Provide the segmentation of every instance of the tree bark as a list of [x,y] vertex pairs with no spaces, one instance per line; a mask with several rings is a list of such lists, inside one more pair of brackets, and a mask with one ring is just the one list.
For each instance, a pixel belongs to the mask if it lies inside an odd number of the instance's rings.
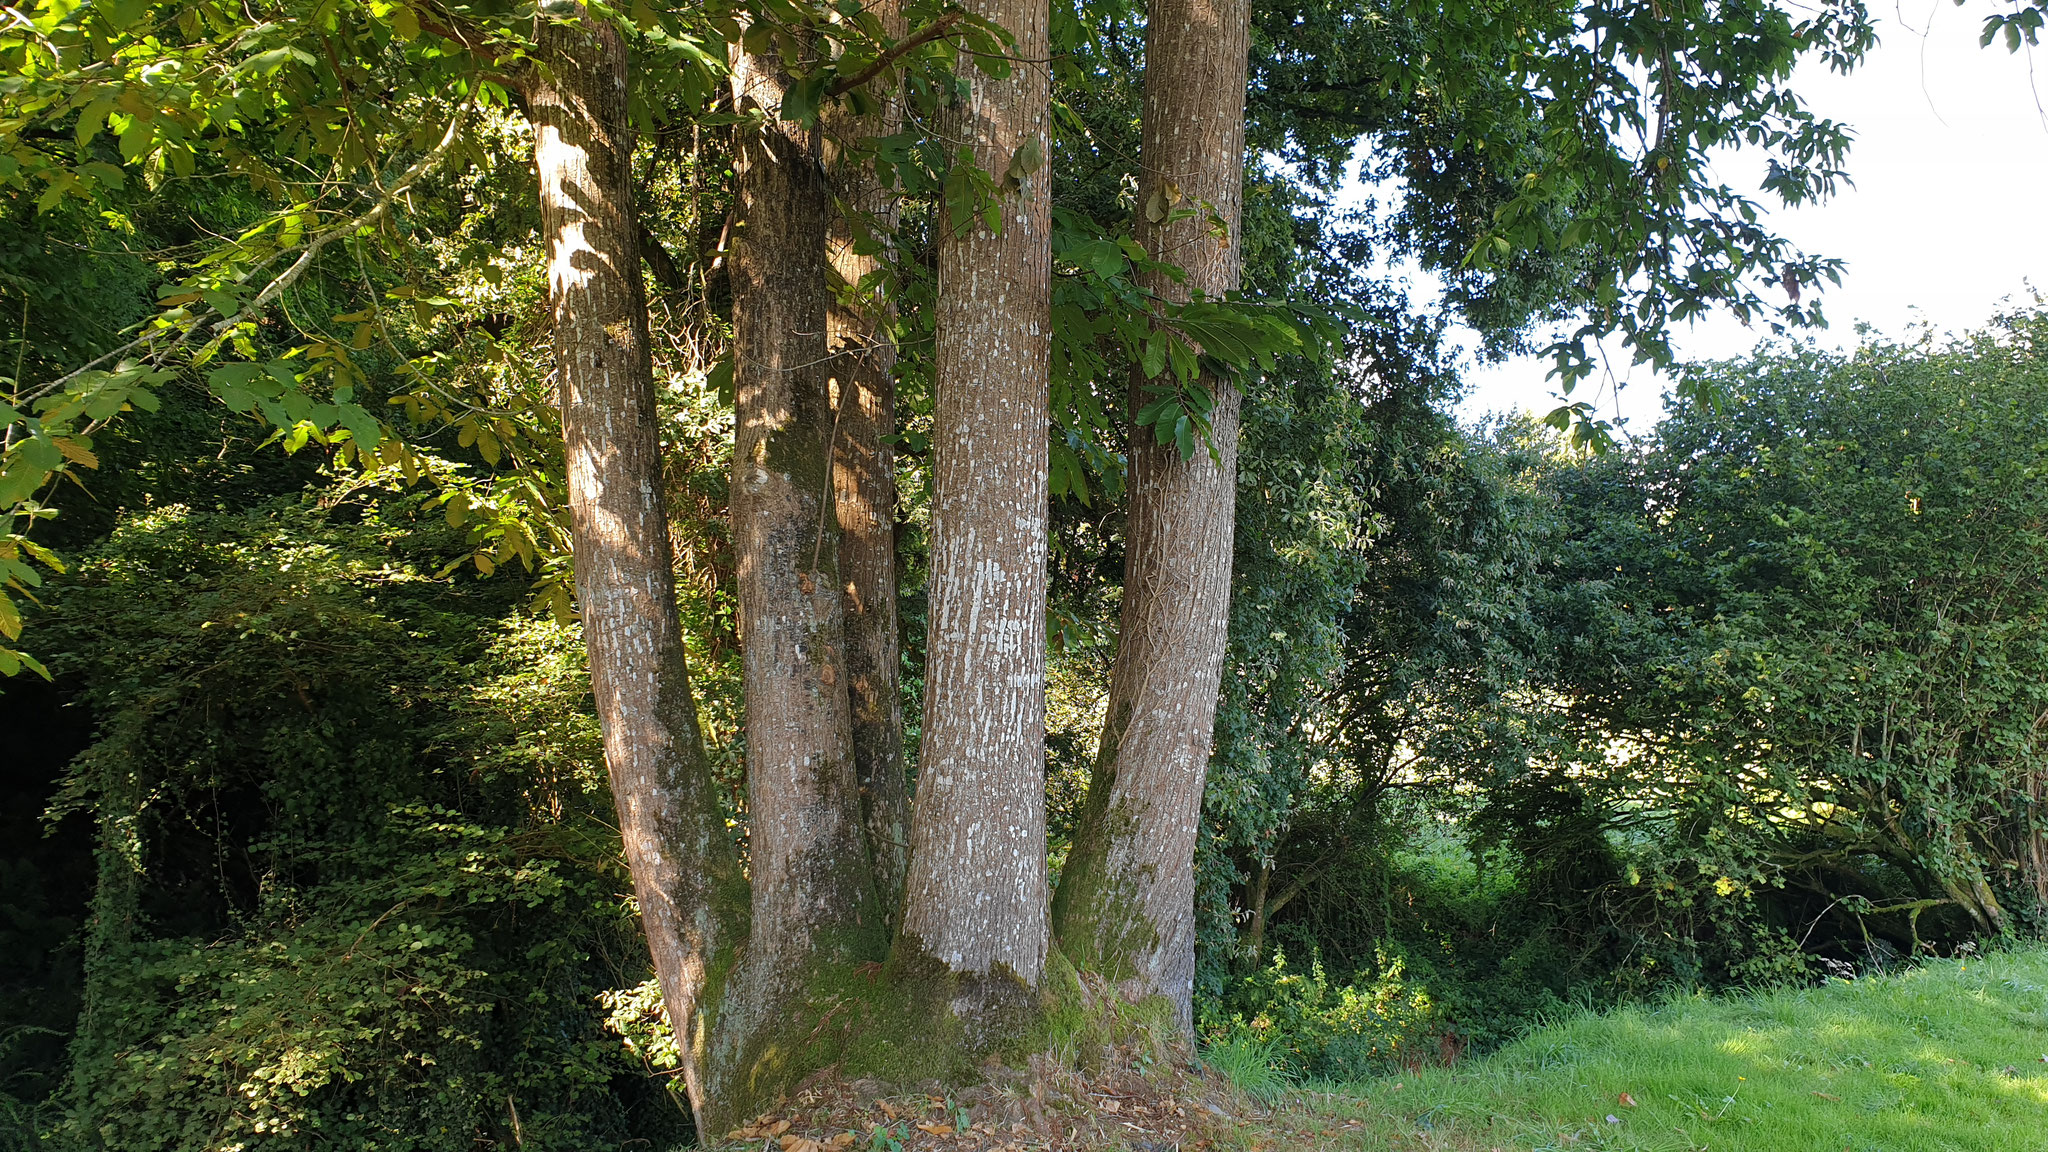
[[732,255],[736,439],[731,498],[746,717],[753,932],[721,999],[712,1072],[717,1117],[726,1117],[779,1090],[804,1071],[801,1039],[782,1035],[800,1021],[811,979],[821,965],[882,958],[888,939],[865,850],[852,751],[836,526],[831,507],[831,412],[826,379],[826,223],[831,203],[814,133],[774,119],[787,81],[775,57],[739,53],[732,72],[737,113],[766,112],[768,124],[742,127],[735,152],[740,226]]
[[678,1039],[687,1089],[700,1117],[706,1104],[700,1000],[715,956],[735,941],[745,914],[742,877],[710,780],[684,654],[676,602],[631,173],[624,44],[612,26],[587,18],[577,26],[543,19],[536,29],[538,67],[526,89],[549,260],[549,293],[571,515],[575,571],[593,687],[621,836],[665,1005]]
[[[863,279],[884,267],[880,255],[856,251],[861,217],[877,235],[892,234],[898,218],[897,197],[881,186],[872,166],[856,153],[860,140],[895,133],[901,124],[900,84],[875,93],[883,105],[880,113],[857,118],[836,105],[824,118],[831,173],[843,211],[832,214],[827,255],[837,283],[828,307],[827,326],[836,427],[833,456],[835,508],[842,535],[840,549],[853,752],[865,837],[883,907],[892,927],[898,919],[908,856],[909,802],[899,681],[898,581],[894,526],[896,495],[894,460],[896,350],[889,330],[894,302],[859,287]],[[896,0],[882,0],[874,9],[887,36],[902,37],[904,23]]]
[[2026,875],[2034,890],[2038,904],[2048,908],[2048,834],[2044,834],[2042,819],[2043,772],[2029,766],[2026,770],[2028,800],[2027,817],[2022,834],[2027,855]]
[[[1193,859],[1227,635],[1240,398],[1226,380],[1204,377],[1217,403],[1211,418],[1214,453],[1182,461],[1173,445],[1159,445],[1150,429],[1131,428],[1130,506],[1120,638],[1098,763],[1054,903],[1054,931],[1072,961],[1114,979],[1127,1000],[1166,996],[1184,1029],[1190,1027],[1194,958]],[[1188,219],[1153,221],[1141,210],[1135,237],[1153,257],[1186,270],[1185,283],[1154,275],[1145,286],[1164,299],[1185,301],[1194,290],[1216,297],[1237,287],[1248,20],[1247,0],[1150,0],[1138,202],[1196,209]],[[1133,375],[1131,412],[1148,403],[1144,380]],[[1210,209],[1227,225],[1227,236],[1214,235]]]
[[[1050,277],[1049,80],[1046,0],[974,0],[967,7],[1013,33],[1017,63],[1003,80],[963,65],[967,94],[948,118],[944,135],[970,144],[974,163],[1004,183],[997,191],[998,228],[949,204],[940,224],[936,313],[933,510],[924,726],[899,955],[924,956],[942,967],[957,986],[949,1010],[973,1032],[994,1028],[1038,986],[1047,950],[1044,778],[1044,714]],[[1010,181],[1014,157],[1030,170]]]

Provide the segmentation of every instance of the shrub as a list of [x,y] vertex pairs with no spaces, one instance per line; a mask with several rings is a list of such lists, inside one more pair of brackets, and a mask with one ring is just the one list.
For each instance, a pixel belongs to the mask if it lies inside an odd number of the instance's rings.
[[99,738],[73,766],[63,803],[85,810],[99,825],[99,875],[63,1134],[76,1144],[115,1151],[338,1147],[453,1152],[487,1142],[539,1151],[682,1137],[688,1120],[616,1014],[619,993],[642,984],[649,966],[617,845],[576,631],[521,614],[512,582],[435,579],[434,531],[390,510],[349,520],[284,500],[239,513],[165,508],[129,517],[51,601],[45,634],[60,642],[60,673],[83,683]]

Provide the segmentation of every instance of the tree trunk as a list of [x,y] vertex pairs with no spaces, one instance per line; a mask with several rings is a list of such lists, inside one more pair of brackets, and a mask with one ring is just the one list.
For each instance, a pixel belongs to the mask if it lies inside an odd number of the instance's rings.
[[735,151],[740,222],[732,259],[736,439],[731,497],[746,712],[752,935],[721,999],[713,1064],[715,1117],[733,1116],[805,1071],[802,1038],[784,1035],[802,1024],[804,998],[820,965],[882,958],[888,941],[864,845],[851,741],[836,526],[830,502],[832,413],[826,387],[826,225],[830,201],[814,135],[774,119],[787,81],[776,58],[740,53],[732,71],[737,113],[767,112],[764,127],[742,126]]
[[[1044,714],[1050,277],[1049,89],[1046,0],[974,0],[966,7],[1014,33],[1017,64],[1003,80],[963,65],[967,95],[946,121],[945,137],[970,144],[974,163],[997,178],[998,230],[950,205],[940,225],[936,314],[933,509],[925,712],[899,957],[933,961],[956,985],[949,1011],[968,1028],[970,1045],[1036,993],[1047,950],[1044,778]],[[1015,160],[1022,179],[1006,180]]]
[[734,942],[745,914],[742,878],[710,780],[685,660],[677,611],[631,175],[624,44],[611,25],[586,18],[579,26],[543,20],[536,29],[538,68],[525,93],[534,134],[542,226],[548,238],[550,301],[572,525],[574,563],[592,683],[624,850],[665,1004],[679,1041],[686,1085],[700,1116],[705,1106],[704,1033],[697,1010],[714,957]]
[[2042,772],[2029,766],[2027,770],[2028,805],[2026,822],[2022,832],[2027,853],[2027,876],[2035,892],[2037,903],[2044,908],[2048,908],[2048,835],[2044,835],[2042,804]]
[[[1205,452],[1186,462],[1147,429],[1132,428],[1124,600],[1108,710],[1097,766],[1053,906],[1054,931],[1071,960],[1114,979],[1127,1000],[1166,996],[1184,1029],[1190,1027],[1194,958],[1193,859],[1227,635],[1235,498],[1239,396],[1226,381],[1204,378],[1217,402],[1211,418],[1214,461]],[[1186,269],[1185,283],[1157,275],[1145,286],[1165,299],[1185,300],[1194,290],[1215,297],[1237,287],[1248,20],[1247,0],[1150,0],[1138,202],[1196,209],[1188,219],[1153,221],[1141,210],[1135,236],[1153,257]],[[1130,400],[1133,413],[1151,399],[1134,375]],[[1211,208],[1229,228],[1227,237],[1212,233]]]
[[[863,217],[876,234],[892,233],[898,219],[897,197],[881,186],[872,167],[851,152],[863,138],[892,134],[902,122],[899,87],[876,92],[884,107],[879,114],[858,118],[833,107],[825,119],[828,147],[835,145],[830,171],[844,211],[832,215],[827,254],[838,284],[826,312],[836,427],[833,456],[835,506],[842,536],[840,549],[853,751],[865,837],[884,911],[893,926],[899,915],[908,853],[909,803],[899,682],[898,585],[894,527],[896,500],[893,449],[888,439],[895,432],[895,347],[889,330],[894,302],[859,290],[862,279],[883,268],[880,256],[855,251],[859,231],[849,217]],[[896,0],[883,0],[874,8],[887,35],[901,37],[904,23]]]

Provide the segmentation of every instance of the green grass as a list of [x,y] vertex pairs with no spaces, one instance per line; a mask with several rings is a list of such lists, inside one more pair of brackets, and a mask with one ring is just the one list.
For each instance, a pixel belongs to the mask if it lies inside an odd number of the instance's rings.
[[1291,1088],[1290,1080],[1277,1066],[1276,1052],[1273,1044],[1245,1037],[1209,1044],[1202,1050],[1202,1061],[1255,1100],[1269,1105],[1280,1101]]
[[1637,1152],[2045,1152],[2048,1137],[2048,951],[2001,952],[1980,959],[1935,962],[1905,973],[1791,992],[1695,999],[1571,1019],[1542,1029],[1493,1055],[1458,1066],[1332,1089],[1302,1102],[1322,1132],[1354,1134],[1365,1147],[1469,1152],[1581,1152],[1591,1149]]

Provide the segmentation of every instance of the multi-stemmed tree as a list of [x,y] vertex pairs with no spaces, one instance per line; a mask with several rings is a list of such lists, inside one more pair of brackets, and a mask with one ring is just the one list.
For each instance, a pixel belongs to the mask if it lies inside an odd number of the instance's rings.
[[[730,502],[746,707],[745,869],[710,783],[677,618],[632,158],[648,103],[632,55],[680,44],[676,12],[628,25],[591,8],[512,15],[278,1],[261,11],[213,4],[173,51],[132,15],[99,6],[44,11],[31,30],[0,31],[0,54],[28,81],[2,92],[9,180],[60,197],[102,186],[121,170],[87,145],[118,119],[121,161],[192,166],[200,138],[238,170],[288,185],[259,149],[301,147],[341,174],[306,186],[356,197],[323,217],[287,208],[199,273],[119,362],[10,394],[0,492],[12,517],[51,475],[93,459],[78,437],[201,355],[250,361],[209,371],[215,393],[302,443],[318,435],[347,463],[413,468],[422,458],[356,403],[349,348],[314,336],[256,370],[258,322],[322,253],[386,222],[428,170],[453,158],[470,105],[511,94],[533,132],[576,585],[624,849],[694,1104],[713,1128],[808,1067],[825,976],[889,959],[895,984],[938,984],[944,994],[888,1001],[936,1006],[937,1046],[995,1047],[1026,1039],[1055,948],[1136,1000],[1162,996],[1187,1025],[1194,935],[1192,866],[1228,619],[1239,393],[1258,354],[1222,316],[1239,281],[1249,9],[1244,0],[1155,0],[1146,16],[1145,89],[1133,233],[1142,321],[1107,363],[1128,409],[1130,509],[1121,632],[1097,772],[1056,900],[1047,900],[1044,713],[1054,219],[1050,20],[1044,0],[840,11],[780,5],[686,13],[704,86],[681,113],[731,130],[730,359],[736,426]],[[1783,85],[1802,51],[1853,58],[1868,41],[1860,7],[1844,3],[1800,24],[1778,9],[1610,0],[1578,12],[1532,2],[1511,15],[1456,4],[1410,22],[1414,42],[1370,79],[1372,89],[1428,101],[1441,152],[1514,165],[1512,190],[1485,214],[1417,224],[1454,241],[1425,254],[1465,279],[1534,251],[1567,268],[1594,330],[1616,326],[1647,355],[1664,355],[1663,324],[1722,301],[1753,317],[1810,318],[1796,302],[1769,310],[1760,292],[1830,273],[1759,226],[1751,202],[1707,176],[1710,150],[1748,136],[1777,149],[1771,189],[1793,200],[1831,187],[1845,138],[1804,111]],[[934,260],[929,626],[915,804],[910,803],[897,675],[892,285],[907,275],[885,256],[900,192],[866,159],[870,140],[922,131]],[[285,45],[245,58],[245,45],[300,29],[317,38],[340,26],[322,59]],[[396,115],[399,105],[449,114],[438,144]],[[1085,274],[1114,281],[1131,250],[1110,242]],[[1346,36],[1365,23],[1318,9],[1298,23]],[[13,534],[0,552],[13,583],[35,554]],[[932,119],[900,113],[914,90]],[[316,358],[333,386],[315,403]],[[20,631],[9,598],[0,633]]]

